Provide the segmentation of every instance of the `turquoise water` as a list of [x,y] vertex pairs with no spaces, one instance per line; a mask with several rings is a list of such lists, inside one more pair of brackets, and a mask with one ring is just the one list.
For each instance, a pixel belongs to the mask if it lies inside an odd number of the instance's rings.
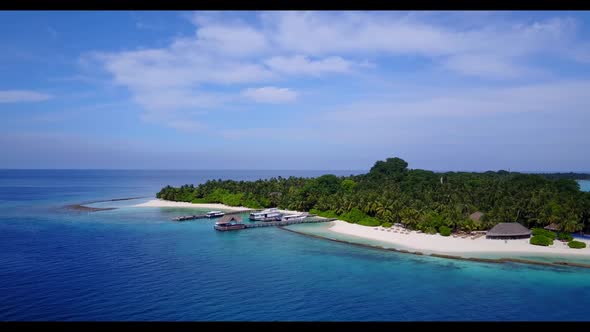
[[[329,230],[332,223],[322,223],[320,224],[301,224],[288,226],[288,228],[302,233],[319,236],[330,239],[341,240],[349,242],[374,246],[391,249],[396,249],[407,250],[411,252],[418,251],[429,255],[431,251],[417,249],[384,241],[374,240],[352,235],[336,233]],[[440,252],[438,253],[473,258],[488,258],[492,259],[509,258],[516,258],[550,263],[559,262],[568,262],[575,263],[590,264],[590,256],[579,256],[552,254],[522,253],[517,252],[508,254],[504,253],[467,252],[461,253],[449,252],[447,253]]]
[[583,191],[590,191],[590,180],[578,180],[578,182],[580,185],[580,189]]
[[[179,223],[170,221],[172,217],[187,213],[187,209],[169,208],[135,208],[130,206],[145,200],[103,203],[120,209],[90,213],[63,210],[62,205],[88,200],[150,195],[166,184],[198,183],[209,178],[249,179],[279,175],[288,176],[290,172],[200,171],[184,172],[140,171],[0,171],[0,321],[24,320],[101,321],[107,320],[200,321],[238,320],[243,321],[410,321],[454,320],[587,320],[587,309],[590,305],[590,269],[533,266],[518,264],[492,264],[457,261],[363,248],[299,235],[276,228],[251,229],[234,232],[217,232],[213,230],[214,219]],[[298,172],[312,177],[326,172]]]

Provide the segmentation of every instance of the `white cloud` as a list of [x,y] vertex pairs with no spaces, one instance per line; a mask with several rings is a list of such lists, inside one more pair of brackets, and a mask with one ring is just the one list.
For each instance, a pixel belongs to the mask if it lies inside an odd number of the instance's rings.
[[280,128],[268,126],[268,127],[263,127],[242,129],[222,130],[218,134],[227,139],[234,140],[239,140],[243,139],[267,141],[308,141],[313,142],[323,138],[323,134],[309,127],[286,127]]
[[446,68],[465,75],[485,77],[487,78],[510,79],[531,75],[540,74],[540,72],[514,63],[511,59],[495,56],[490,56],[483,54],[466,54],[464,55],[452,56],[442,63]]
[[95,55],[95,59],[101,61],[105,68],[113,77],[115,83],[127,87],[133,95],[133,100],[146,109],[148,117],[174,128],[181,128],[178,121],[194,121],[186,114],[185,109],[208,109],[221,106],[223,102],[232,99],[218,93],[207,92],[201,87],[206,84],[227,85],[259,82],[265,80],[273,79],[273,73],[259,64],[214,55],[198,43],[181,40],[177,40],[166,48],[141,50]]
[[325,73],[344,73],[350,71],[353,65],[352,63],[337,56],[333,56],[318,60],[311,60],[301,54],[289,57],[281,56],[273,57],[265,61],[266,65],[274,71],[286,74],[299,74],[316,76]]
[[[195,119],[193,109],[211,110],[224,106],[230,101],[240,101],[242,96],[258,102],[273,103],[292,102],[298,97],[296,92],[271,86],[290,79],[354,73],[395,62],[397,58],[412,57],[430,60],[434,66],[462,75],[493,79],[515,79],[544,74],[539,68],[523,65],[530,56],[538,54],[563,56],[580,62],[588,59],[585,50],[577,40],[578,24],[571,18],[554,18],[529,22],[517,19],[501,20],[493,13],[486,14],[485,20],[473,20],[466,24],[451,24],[448,18],[436,19],[433,14],[377,12],[264,12],[255,14],[253,21],[231,13],[198,13],[189,17],[195,26],[195,34],[176,38],[165,47],[98,54],[94,59],[99,59],[116,84],[127,87],[138,104],[145,108],[147,116],[175,128],[173,121],[195,121],[201,123],[203,119]],[[270,86],[256,89],[243,89],[254,84]],[[455,20],[471,14],[456,13]],[[210,92],[222,88],[223,94]]]
[[259,31],[246,25],[235,25],[214,24],[201,27],[197,31],[197,43],[199,46],[213,50],[226,56],[240,56],[256,54],[266,51],[269,46],[265,35]]
[[284,103],[293,102],[297,97],[297,93],[287,88],[280,88],[269,86],[270,87],[254,88],[250,88],[243,91],[242,94],[245,97],[260,103]]
[[373,15],[366,13],[349,13],[339,14],[319,12],[272,12],[261,15],[267,26],[268,34],[283,50],[314,55],[319,55],[339,52],[344,53],[371,53],[380,52],[395,53],[444,54],[451,52],[461,46],[458,36],[444,28],[407,20],[402,17],[393,16]]
[[171,127],[180,131],[189,132],[195,132],[204,130],[207,128],[203,123],[191,120],[173,120],[168,122],[167,121],[167,125]]
[[159,92],[149,93],[139,93],[134,97],[134,101],[141,105],[147,110],[151,112],[174,113],[173,110],[200,109],[206,109],[218,107],[227,99],[225,96],[218,94],[204,93],[200,93],[197,91],[178,89],[165,89]]
[[[318,56],[333,54],[352,56],[372,55],[381,57],[402,56],[418,56],[430,58],[444,66],[460,74],[496,78],[514,78],[529,72],[528,68],[519,66],[519,58],[535,54],[556,54],[579,60],[584,58],[582,51],[572,52],[571,48],[577,44],[575,37],[577,30],[577,22],[570,18],[556,18],[524,24],[496,20],[492,17],[468,28],[424,22],[420,20],[423,15],[379,13],[280,12],[272,12],[261,15],[269,39],[282,51]],[[489,69],[477,69],[474,65],[477,61],[490,65]]]
[[34,91],[22,90],[0,90],[0,103],[7,103],[30,102],[38,102],[47,100],[52,98],[53,96],[49,94]]
[[543,21],[537,21],[527,24],[495,21],[491,18],[469,28],[452,28],[453,25],[434,24],[419,20],[420,16],[405,14],[352,12],[346,13],[314,12],[270,12],[262,15],[268,37],[285,50],[315,55],[340,53],[353,54],[363,53],[400,54],[407,54],[431,56],[459,54],[466,52],[478,52],[489,51],[493,54],[503,53],[512,54],[550,48],[546,41],[560,42],[573,36],[576,30],[576,21],[570,18],[553,18]]
[[357,125],[362,123],[369,124],[411,117],[423,118],[427,116],[446,117],[452,116],[457,117],[487,115],[492,114],[534,112],[553,112],[557,111],[570,112],[585,112],[590,106],[590,96],[587,92],[590,88],[590,81],[567,81],[533,84],[525,84],[511,87],[481,88],[470,88],[447,90],[436,92],[425,93],[415,100],[411,101],[385,101],[361,103],[345,106],[337,110],[326,112],[322,115],[323,119],[330,122],[334,121],[345,122]]
[[271,78],[273,74],[260,65],[214,57],[205,53],[201,53],[199,48],[193,48],[194,44],[181,46],[175,44],[170,49],[155,49],[126,52],[101,56],[107,70],[113,74],[116,83],[125,85],[135,91],[166,88],[195,87],[199,84],[207,83],[220,84],[231,84],[257,81]]

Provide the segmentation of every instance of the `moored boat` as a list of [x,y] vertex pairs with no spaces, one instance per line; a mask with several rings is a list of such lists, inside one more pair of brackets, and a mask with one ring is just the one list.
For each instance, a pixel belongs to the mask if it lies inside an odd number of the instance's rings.
[[308,217],[308,213],[304,212],[305,213],[299,213],[290,215],[286,215],[281,218],[281,221],[298,221],[303,220]]
[[224,213],[220,211],[211,211],[206,214],[207,219],[208,218],[214,218],[224,216]]
[[249,217],[250,220],[257,221],[280,221],[283,215],[279,212],[277,208],[269,208],[271,209],[266,209],[262,211],[256,212],[252,212]]

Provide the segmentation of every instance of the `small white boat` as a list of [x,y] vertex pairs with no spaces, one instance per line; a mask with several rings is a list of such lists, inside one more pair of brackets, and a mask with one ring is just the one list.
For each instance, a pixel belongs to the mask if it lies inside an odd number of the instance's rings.
[[257,221],[280,221],[282,216],[282,215],[278,210],[277,208],[272,208],[257,212],[252,212],[249,217],[250,220]]
[[220,211],[211,211],[207,213],[206,212],[206,217],[209,218],[215,218],[220,217],[224,215],[224,213]]
[[300,213],[296,214],[288,215],[282,217],[281,221],[297,221],[302,220],[308,217],[308,213]]

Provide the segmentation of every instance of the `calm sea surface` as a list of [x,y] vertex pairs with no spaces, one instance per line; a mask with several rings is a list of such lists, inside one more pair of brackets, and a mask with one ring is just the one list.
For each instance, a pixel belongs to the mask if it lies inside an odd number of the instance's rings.
[[[248,180],[281,175],[315,176],[327,173],[322,171],[20,171],[0,170],[0,320],[75,320],[226,321],[275,321],[279,320],[328,321],[533,320],[587,320],[590,306],[590,270],[574,268],[552,268],[515,264],[489,264],[457,261],[380,251],[311,238],[274,228],[265,228],[234,232],[214,232],[212,220],[177,223],[169,221],[174,216],[190,212],[185,209],[163,208],[135,208],[131,206],[149,198],[100,204],[119,207],[115,210],[88,213],[63,210],[62,205],[87,201],[138,196],[153,196],[162,186],[202,182],[208,179],[226,178]],[[358,172],[331,172],[340,176]],[[590,190],[590,183],[586,182],[581,186]]]

